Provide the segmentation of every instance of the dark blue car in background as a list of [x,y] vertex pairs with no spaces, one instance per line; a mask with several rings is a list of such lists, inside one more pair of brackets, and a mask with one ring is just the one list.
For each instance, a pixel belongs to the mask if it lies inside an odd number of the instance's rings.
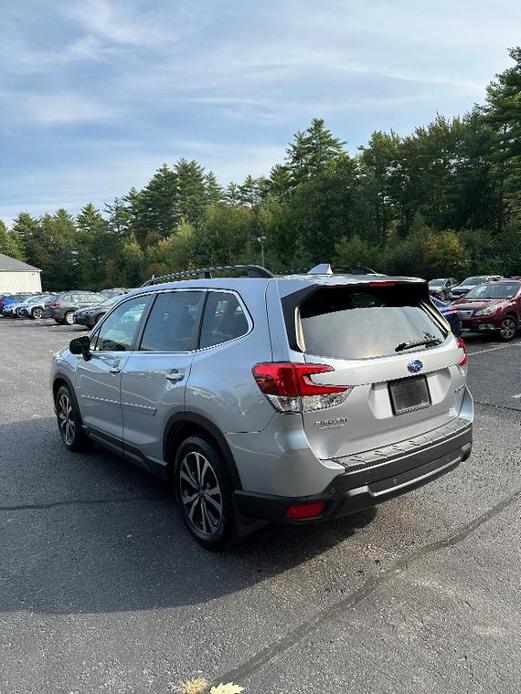
[[0,315],[2,315],[5,307],[11,304],[15,303],[19,303],[23,301],[31,295],[29,292],[25,294],[14,294],[0,295]]
[[452,331],[454,335],[459,336],[461,335],[461,320],[457,311],[453,306],[442,301],[432,296],[431,297],[432,301],[436,307],[449,323]]

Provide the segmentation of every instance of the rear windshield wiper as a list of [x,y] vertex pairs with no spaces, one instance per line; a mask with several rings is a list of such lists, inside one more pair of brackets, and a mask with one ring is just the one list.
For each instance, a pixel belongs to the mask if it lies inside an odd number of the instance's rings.
[[442,340],[438,338],[431,338],[420,340],[404,342],[397,345],[394,352],[399,352],[410,349],[415,347],[424,346],[433,346],[441,344]]

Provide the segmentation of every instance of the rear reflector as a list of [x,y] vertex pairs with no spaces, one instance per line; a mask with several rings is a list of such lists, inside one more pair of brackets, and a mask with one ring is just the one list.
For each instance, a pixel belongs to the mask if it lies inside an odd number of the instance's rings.
[[460,360],[457,364],[458,366],[463,367],[467,365],[469,360],[467,348],[464,340],[460,337],[457,338],[458,347],[463,350],[463,355]]
[[309,519],[319,517],[322,513],[327,502],[322,501],[320,502],[316,502],[301,504],[296,504],[289,506],[286,512],[286,518],[290,520],[298,520]]

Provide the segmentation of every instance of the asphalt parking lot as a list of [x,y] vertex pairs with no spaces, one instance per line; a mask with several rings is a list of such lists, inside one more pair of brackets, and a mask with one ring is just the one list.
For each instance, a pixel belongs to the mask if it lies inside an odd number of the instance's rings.
[[468,337],[470,356],[469,383],[476,402],[474,451],[470,460],[446,477],[370,512],[326,525],[303,528],[267,527],[227,554],[209,554],[190,539],[164,484],[97,447],[87,454],[71,454],[61,446],[47,386],[50,354],[80,332],[50,321],[0,321],[0,688],[1,694],[110,692],[127,693],[172,693],[179,681],[202,673],[210,681],[234,681],[245,688],[245,694],[403,692],[519,692],[521,688],[521,452],[521,338],[506,346],[489,337]]

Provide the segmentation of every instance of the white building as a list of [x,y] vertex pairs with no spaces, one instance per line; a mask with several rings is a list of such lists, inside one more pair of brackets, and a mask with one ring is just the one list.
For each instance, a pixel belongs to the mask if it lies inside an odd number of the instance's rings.
[[41,270],[30,265],[0,253],[0,293],[5,292],[12,293],[26,291],[32,291],[37,292],[41,291],[41,280],[40,276]]

